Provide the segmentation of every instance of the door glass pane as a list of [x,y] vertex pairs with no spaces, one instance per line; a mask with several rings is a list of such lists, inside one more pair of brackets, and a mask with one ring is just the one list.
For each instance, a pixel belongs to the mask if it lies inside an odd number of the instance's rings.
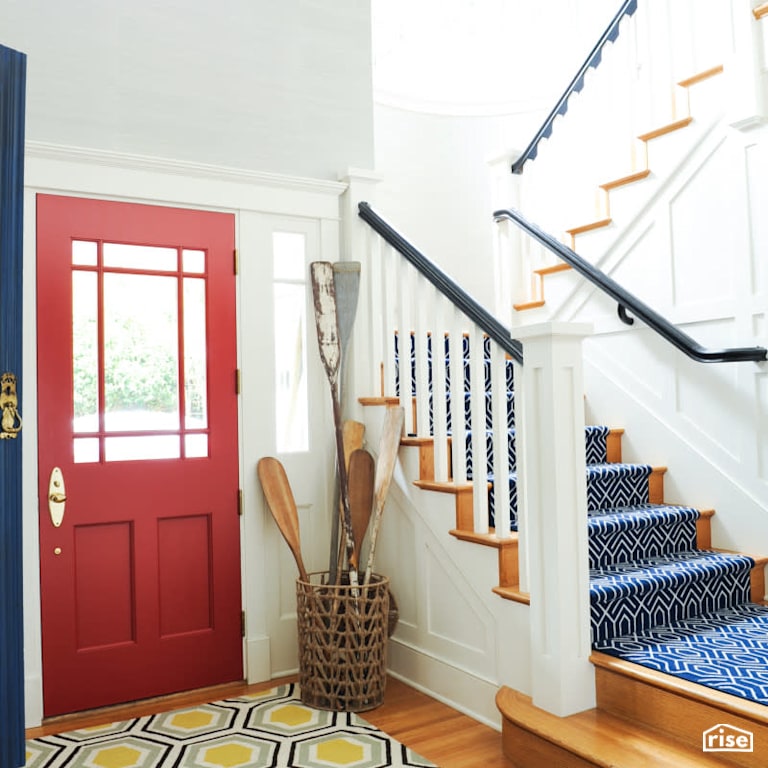
[[208,436],[205,434],[190,434],[185,436],[185,454],[187,458],[193,458],[208,457]]
[[74,438],[74,463],[93,463],[99,461],[99,438],[93,437],[87,438]]
[[142,246],[113,243],[103,243],[103,262],[105,267],[122,268],[151,271],[176,271],[178,267],[178,254],[177,249],[154,246]]
[[306,236],[301,233],[273,232],[274,280],[295,280],[304,281],[306,277],[305,255],[306,245]]
[[275,371],[276,445],[278,452],[295,452],[309,450],[309,440],[308,399],[306,365],[306,236],[300,233],[273,232],[273,243]]
[[132,436],[109,437],[105,438],[105,458],[107,462],[121,461],[180,458],[180,437],[176,435],[138,435]]
[[179,408],[178,307],[177,277],[106,273],[104,277],[104,363],[105,429],[111,431],[178,429],[180,425]]
[[72,261],[73,265],[90,266],[97,266],[97,260],[98,250],[96,242],[75,240],[72,244]]
[[97,273],[89,271],[72,271],[73,361],[74,433],[98,432],[98,314]]
[[184,362],[185,384],[185,427],[195,429],[206,428],[208,424],[207,419],[207,378],[206,333],[205,280],[201,278],[183,278],[184,292]]
[[200,250],[192,250],[186,249],[182,251],[182,271],[189,273],[205,273],[205,252]]

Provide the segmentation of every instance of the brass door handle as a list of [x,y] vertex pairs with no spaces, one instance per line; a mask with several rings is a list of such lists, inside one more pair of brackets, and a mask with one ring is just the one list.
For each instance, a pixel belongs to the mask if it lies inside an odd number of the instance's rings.
[[64,483],[63,473],[59,467],[54,467],[50,475],[48,493],[48,506],[52,524],[57,528],[61,526],[63,520],[65,509],[65,503],[67,498]]

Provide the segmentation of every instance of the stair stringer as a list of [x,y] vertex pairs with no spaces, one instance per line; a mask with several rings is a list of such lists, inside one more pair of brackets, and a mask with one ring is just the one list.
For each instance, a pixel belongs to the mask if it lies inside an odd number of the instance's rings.
[[[647,178],[612,192],[611,206],[612,216],[611,226],[580,234],[575,241],[575,251],[610,276],[622,262],[634,234],[672,187],[676,186],[680,177],[689,175],[712,150],[712,144],[721,141],[725,128],[722,114],[718,113],[696,121],[678,135],[661,137],[651,142],[655,145],[649,148],[653,171]],[[536,322],[574,319],[582,306],[601,291],[571,269],[547,275],[544,279],[546,303],[534,309],[515,313],[514,319],[518,326]],[[615,306],[606,298],[607,303],[615,317]],[[656,161],[653,158],[663,153],[665,159]],[[546,223],[537,222],[546,230]]]
[[[698,129],[687,135],[693,139],[684,147],[682,156],[661,175],[656,174],[641,183],[646,194],[636,194],[617,218],[612,229],[584,236],[577,243],[576,251],[606,274],[621,282],[617,273],[648,230],[658,218],[660,209],[667,208],[671,200],[677,197],[681,191],[702,169],[732,133],[725,123],[722,115],[717,115],[705,124],[695,123]],[[575,321],[587,318],[604,326],[609,319],[611,328],[623,327],[616,318],[616,304],[590,282],[579,275],[567,271],[563,276],[571,277],[570,290],[565,291],[554,301],[547,301],[549,320]],[[597,313],[590,306],[596,296],[603,300]],[[641,297],[658,308],[658,296]],[[624,285],[631,292],[639,293],[630,285]]]
[[[398,464],[388,496],[377,547],[376,571],[389,577],[401,618],[390,641],[388,667],[392,674],[498,730],[502,722],[494,699],[501,684],[526,693],[530,693],[530,626],[528,605],[498,598],[491,589],[498,584],[498,558],[496,549],[459,540],[450,534],[455,522],[454,496],[420,489],[413,484],[418,478],[418,448],[402,446]],[[364,410],[368,448],[374,450],[378,442],[382,408],[368,406]]]
[[[626,327],[616,318],[615,305],[590,286],[582,285],[557,312],[558,319],[593,322],[596,334],[584,345],[587,403],[601,405],[588,416],[602,423],[621,423],[632,437],[626,444],[627,460],[643,459],[675,468],[668,477],[668,498],[719,510],[713,529],[713,546],[756,554],[768,552],[768,452],[763,435],[768,419],[768,393],[765,364],[742,363],[704,365],[691,361],[639,323]],[[759,210],[748,194],[751,152],[762,151],[761,159],[768,160],[768,129],[748,140],[723,125],[713,131],[643,214],[623,232],[617,246],[605,255],[602,268],[632,290],[633,286],[616,272],[642,277],[646,259],[668,241],[669,252],[654,265],[661,269],[675,257],[670,233],[676,225],[677,207],[686,202],[686,195],[698,195],[726,181],[737,204],[720,226],[727,228],[735,246],[728,257],[739,261],[733,272],[748,275],[758,268],[743,252],[764,253],[768,239],[754,223]],[[736,276],[723,276],[724,293],[732,280],[731,294],[714,303],[678,300],[686,278],[696,280],[696,274],[678,274],[678,285],[664,286],[663,274],[653,273],[657,294],[647,302],[702,343],[717,347],[765,343],[760,331],[768,314],[768,294]],[[703,271],[717,269],[722,252],[702,253],[695,267]],[[716,177],[716,171],[728,168],[728,179]],[[667,264],[665,274],[673,277],[673,267]]]

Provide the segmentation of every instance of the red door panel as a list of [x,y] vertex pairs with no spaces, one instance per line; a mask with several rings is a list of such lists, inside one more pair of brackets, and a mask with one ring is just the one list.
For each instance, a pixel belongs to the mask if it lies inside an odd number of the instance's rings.
[[[240,679],[242,670],[237,431],[235,289],[233,269],[234,216],[225,214],[42,195],[37,201],[38,297],[38,362],[41,582],[44,706],[46,716]],[[62,470],[66,498],[61,526],[55,526],[49,512],[49,479],[54,466]]]

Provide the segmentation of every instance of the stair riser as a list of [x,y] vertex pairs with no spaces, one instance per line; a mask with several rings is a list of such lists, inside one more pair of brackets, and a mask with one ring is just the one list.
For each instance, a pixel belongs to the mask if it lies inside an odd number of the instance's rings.
[[705,612],[712,611],[748,601],[750,597],[749,573],[736,572],[732,573],[718,573],[708,577],[702,576],[690,583],[609,600],[593,596],[591,608],[593,643],[603,642],[609,639],[669,624],[674,621],[684,620]]
[[627,562],[638,559],[693,550],[697,547],[697,520],[691,519],[683,521],[675,521],[668,524],[660,524],[640,530],[598,531],[590,525],[589,544],[590,568],[603,568],[613,563]]
[[701,749],[703,732],[722,722],[754,734],[754,753],[723,752],[717,755],[726,764],[755,768],[765,764],[765,757],[768,753],[768,715],[764,715],[762,721],[743,716],[737,712],[724,710],[706,688],[702,690],[702,699],[695,699],[688,695],[660,688],[602,668],[596,668],[597,704],[600,709],[672,736],[693,749]]

